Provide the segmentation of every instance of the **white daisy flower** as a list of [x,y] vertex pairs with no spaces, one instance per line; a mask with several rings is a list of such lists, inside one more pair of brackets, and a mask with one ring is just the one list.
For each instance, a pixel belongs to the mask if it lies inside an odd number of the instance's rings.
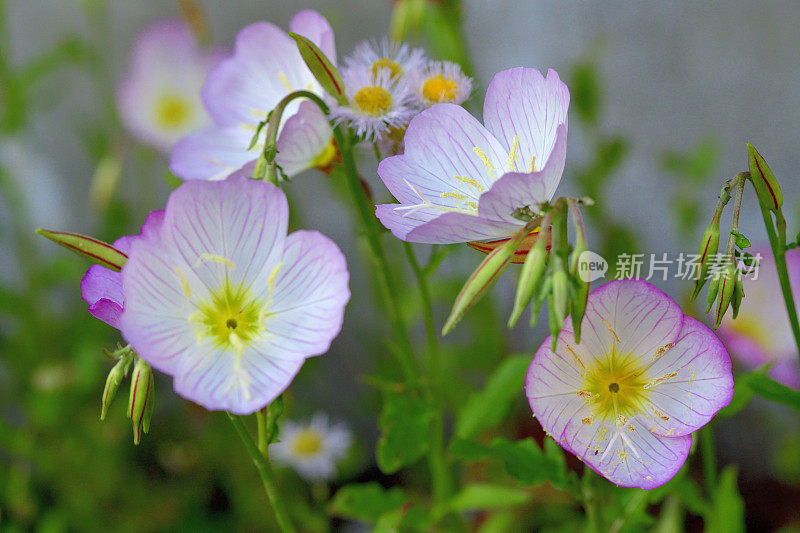
[[392,77],[390,69],[382,68],[374,75],[369,68],[347,68],[342,74],[347,100],[347,105],[334,105],[331,110],[331,116],[337,124],[346,122],[356,131],[357,135],[368,141],[374,141],[383,133],[393,128],[404,128],[418,111],[407,83],[403,80],[398,80]]
[[418,70],[424,67],[426,60],[423,50],[409,47],[407,44],[390,41],[386,37],[380,41],[364,41],[357,45],[352,54],[345,59],[345,65],[348,69],[367,70],[376,76],[380,70],[385,69],[389,70],[393,79],[397,79],[414,74]]
[[336,465],[347,453],[352,441],[352,434],[344,423],[329,424],[327,415],[323,413],[316,413],[307,425],[289,421],[282,422],[279,442],[270,445],[270,456],[277,461],[295,469],[300,476],[310,481],[327,480],[332,478],[336,472]]
[[432,61],[410,78],[410,84],[416,98],[421,106],[428,107],[440,103],[450,103],[461,104],[470,96],[473,82],[471,78],[465,75],[458,64],[445,61]]

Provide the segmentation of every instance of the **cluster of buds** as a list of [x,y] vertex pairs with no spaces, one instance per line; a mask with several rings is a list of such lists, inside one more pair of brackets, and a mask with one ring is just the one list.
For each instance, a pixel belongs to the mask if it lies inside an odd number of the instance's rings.
[[[774,175],[762,155],[748,142],[749,164],[749,171],[742,172],[726,182],[720,193],[716,208],[710,224],[705,231],[699,247],[700,270],[691,295],[691,300],[695,300],[706,281],[710,279],[708,298],[706,313],[713,307],[715,311],[714,329],[718,328],[728,308],[732,308],[732,317],[736,318],[744,296],[742,271],[756,266],[752,255],[744,251],[750,244],[749,240],[738,231],[739,215],[746,182],[750,181],[757,195],[766,223],[772,224],[770,213],[774,215],[780,240],[785,251],[785,220],[782,213],[783,198],[781,190]],[[720,240],[720,221],[723,210],[731,199],[735,189],[734,211],[726,248],[724,255],[717,254]]]
[[[443,335],[449,333],[465,314],[491,287],[522,250],[526,253],[516,293],[514,307],[508,323],[509,328],[513,328],[528,306],[532,308],[531,326],[535,325],[542,303],[548,300],[550,329],[555,343],[567,316],[571,316],[576,338],[579,342],[581,326],[589,293],[589,280],[581,271],[581,265],[588,250],[584,226],[579,205],[593,205],[589,198],[578,199],[561,197],[551,204],[543,205],[539,214],[534,215],[526,225],[503,244],[493,249],[468,279],[458,296],[442,331]],[[571,217],[575,236],[574,246],[570,242],[568,235],[568,221]],[[529,242],[532,235],[536,236],[534,244],[525,251],[524,243]]]
[[104,350],[105,355],[113,360],[117,361],[108,374],[101,402],[101,420],[105,420],[109,408],[115,397],[120,386],[132,367],[127,415],[131,421],[133,429],[134,444],[139,444],[142,432],[148,433],[154,406],[153,372],[150,366],[133,352],[132,347],[128,345],[111,352]]

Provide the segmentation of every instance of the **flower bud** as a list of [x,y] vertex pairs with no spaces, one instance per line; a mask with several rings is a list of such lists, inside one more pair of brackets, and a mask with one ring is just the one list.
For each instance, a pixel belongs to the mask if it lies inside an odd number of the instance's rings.
[[344,84],[338,70],[319,48],[309,39],[301,35],[289,31],[289,36],[295,40],[299,51],[305,63],[322,88],[337,100],[342,105],[346,104],[347,100],[344,90]]
[[783,198],[781,189],[773,173],[760,153],[755,149],[751,143],[747,143],[750,177],[762,206],[774,212],[780,210],[783,202]]
[[732,317],[735,319],[737,318],[742,299],[745,297],[741,270],[737,270],[737,276],[736,274],[734,293],[731,302],[733,313]]
[[579,272],[580,258],[583,253],[589,250],[585,238],[579,233],[576,239],[575,248],[572,255],[570,271],[575,288],[571,304],[571,314],[574,333],[576,343],[580,343],[581,329],[582,321],[588,301],[590,289],[590,282],[583,279]]
[[531,300],[537,288],[542,282],[543,276],[547,269],[549,253],[547,247],[547,242],[550,236],[549,228],[546,228],[539,232],[539,238],[527,254],[520,276],[520,280],[517,288],[513,310],[508,322],[508,327],[512,329],[520,317]]
[[62,232],[46,230],[40,228],[35,231],[40,235],[72,251],[89,259],[93,262],[110,269],[119,272],[122,268],[128,258],[127,254],[107,243],[91,237],[73,233]]
[[707,306],[704,312],[708,314],[715,301],[718,291],[722,274],[716,274],[711,280],[708,293]]
[[442,335],[447,335],[461,319],[467,310],[479,300],[497,280],[509,264],[516,250],[529,231],[527,227],[516,233],[507,243],[491,252],[487,256],[469,278],[458,295],[450,314],[442,330]]
[[718,328],[726,311],[730,304],[736,287],[736,279],[739,272],[735,263],[731,262],[726,268],[720,277],[720,279],[717,293],[718,297],[716,308],[716,313],[714,329]]
[[706,277],[711,264],[712,258],[717,254],[720,237],[720,219],[721,211],[716,211],[711,222],[705,231],[699,247],[699,255],[700,267],[697,279],[695,281],[694,289],[690,298],[692,302],[695,299],[706,282]]
[[131,363],[134,357],[129,352],[125,355],[113,366],[108,375],[101,401],[101,422],[105,419],[108,410],[116,395],[119,386],[127,373]]
[[553,350],[555,350],[558,335],[570,311],[572,292],[572,287],[569,274],[563,270],[557,270],[552,275],[552,299],[550,302],[551,313],[550,317],[551,319],[550,328],[553,333]]
[[146,434],[149,430],[150,419],[152,414],[154,400],[153,395],[153,373],[151,367],[142,359],[137,357],[131,377],[131,383],[128,408],[129,417],[133,426],[134,444],[138,445],[141,438],[141,433],[143,429]]

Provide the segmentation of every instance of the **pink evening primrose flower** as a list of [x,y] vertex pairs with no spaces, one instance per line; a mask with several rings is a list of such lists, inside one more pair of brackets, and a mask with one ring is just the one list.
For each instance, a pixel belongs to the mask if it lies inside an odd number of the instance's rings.
[[349,276],[343,254],[331,240],[316,231],[296,231],[287,236],[288,206],[284,193],[272,184],[235,176],[221,182],[189,181],[170,194],[160,228],[132,241],[129,258],[121,273],[125,305],[120,321],[123,336],[140,356],[158,370],[173,376],[176,393],[211,410],[226,410],[238,414],[249,414],[265,406],[286,389],[307,357],[324,354],[341,329],[344,308],[349,298]]
[[209,71],[219,63],[223,56],[220,50],[202,50],[187,24],[179,20],[162,20],[151,25],[139,35],[132,49],[132,55],[127,75],[118,87],[117,100],[120,117],[124,126],[137,140],[168,154],[179,139],[210,124],[210,118],[203,108],[199,95],[200,90]]
[[566,157],[568,90],[555,71],[549,70],[546,78],[535,68],[516,68],[496,73],[487,90],[484,105],[484,126],[456,103],[435,104],[412,119],[405,134],[405,154],[385,158],[378,167],[380,177],[400,204],[378,204],[376,213],[383,224],[402,240],[427,243],[455,243],[505,238],[521,229],[527,222],[520,212],[536,212],[541,204],[551,199],[560,180]]
[[[796,389],[800,388],[800,366],[798,362],[797,349],[783,302],[773,254],[767,245],[752,249],[751,254],[761,257],[756,277],[750,275],[742,277],[746,297],[735,320],[731,319],[730,315],[725,316],[718,330],[720,336],[733,357],[746,368],[753,368],[772,363],[768,375],[779,382]],[[787,266],[795,300],[800,302],[800,249],[787,250],[786,257]]]
[[[305,89],[322,97],[324,92],[304,62],[293,39],[285,32],[269,22],[257,22],[247,26],[237,34],[234,54],[210,73],[202,91],[203,102],[214,121],[214,126],[180,140],[173,151],[170,164],[171,170],[182,179],[220,180],[257,159],[263,148],[263,129],[261,140],[248,150],[258,125],[285,96],[294,91]],[[295,99],[285,110],[276,144],[278,152],[276,160],[287,176],[293,176],[309,168],[326,166],[336,156],[332,139],[333,131],[327,118],[314,103]],[[334,34],[326,19],[316,11],[305,10],[297,13],[290,22],[289,30],[312,40],[332,62],[336,62]]]
[[[96,318],[119,330],[119,318],[124,308],[124,297],[122,289],[122,274],[96,264],[90,267],[82,279],[80,285],[82,298],[89,306],[88,311]],[[145,235],[159,227],[163,216],[163,210],[151,212],[147,217],[141,229],[141,234]],[[130,252],[131,244],[139,235],[123,236],[111,244],[126,254]]]
[[683,313],[679,306],[667,295],[647,282],[639,280],[610,281],[591,292],[588,300],[580,343],[575,343],[571,320],[567,319],[559,335],[556,351],[551,350],[551,336],[546,339],[536,353],[527,373],[526,393],[533,412],[549,435],[594,470],[617,485],[649,489],[662,485],[674,476],[685,462],[692,443],[692,433],[707,423],[733,396],[733,382],[730,359],[722,344],[708,327]]

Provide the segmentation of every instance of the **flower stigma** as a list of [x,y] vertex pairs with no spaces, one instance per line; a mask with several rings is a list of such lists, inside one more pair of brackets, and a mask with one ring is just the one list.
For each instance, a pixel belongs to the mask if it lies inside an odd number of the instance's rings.
[[359,110],[368,115],[374,116],[378,116],[387,112],[392,104],[392,95],[385,89],[378,86],[366,86],[358,90],[353,98],[354,101]]

